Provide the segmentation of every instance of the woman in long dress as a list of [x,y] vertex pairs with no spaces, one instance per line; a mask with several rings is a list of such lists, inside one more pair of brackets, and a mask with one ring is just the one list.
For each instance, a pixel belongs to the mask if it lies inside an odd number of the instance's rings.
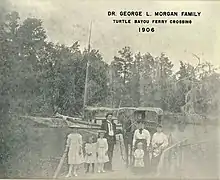
[[74,171],[74,176],[77,176],[77,172],[78,166],[84,162],[82,147],[83,142],[82,141],[82,137],[78,132],[77,128],[75,127],[74,126],[72,133],[70,133],[67,137],[66,150],[67,148],[68,154],[68,158],[69,170],[67,175],[65,176],[67,177],[71,177],[72,175],[72,168]]
[[109,162],[108,151],[108,145],[107,140],[105,137],[104,139],[105,131],[101,130],[99,132],[99,138],[97,140],[97,155],[98,169],[98,173],[102,172],[106,172],[104,170],[104,163]]
[[160,126],[159,124],[157,127],[157,132],[155,133],[154,134],[152,138],[152,145],[153,151],[151,163],[152,169],[153,172],[156,173],[158,164],[160,160],[161,155],[163,151],[168,145],[168,139],[167,135],[163,133],[162,128],[161,124]]
[[85,144],[85,154],[86,152],[85,157],[86,169],[86,173],[90,172],[89,171],[90,165],[92,165],[92,171],[94,174],[94,169],[96,161],[96,154],[97,146],[95,141],[94,143],[94,138],[91,136],[90,135],[88,143]]

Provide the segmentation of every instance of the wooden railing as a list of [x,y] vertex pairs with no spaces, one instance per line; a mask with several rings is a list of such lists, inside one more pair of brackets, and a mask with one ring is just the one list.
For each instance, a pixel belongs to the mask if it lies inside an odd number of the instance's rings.
[[171,175],[174,173],[181,173],[182,169],[183,162],[184,158],[183,148],[187,143],[188,139],[184,139],[184,140],[178,142],[172,145],[166,149],[165,149],[161,155],[159,163],[157,169],[157,175]]

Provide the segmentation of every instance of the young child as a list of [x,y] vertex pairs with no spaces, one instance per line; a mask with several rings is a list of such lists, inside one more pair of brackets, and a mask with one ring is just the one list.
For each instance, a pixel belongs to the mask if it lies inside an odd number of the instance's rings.
[[77,172],[78,166],[84,162],[82,147],[82,137],[78,132],[77,128],[75,127],[73,127],[73,131],[67,137],[67,139],[66,150],[64,151],[68,152],[68,158],[69,170],[67,175],[65,176],[67,177],[71,177],[72,175],[72,169],[74,169],[74,176],[77,176]]
[[135,172],[137,173],[141,173],[144,167],[144,154],[143,145],[140,141],[137,145],[137,148],[134,152],[134,157],[135,159],[134,164]]
[[99,132],[99,138],[97,140],[97,153],[98,169],[98,173],[102,172],[106,172],[104,170],[104,163],[108,162],[109,160],[108,154],[107,153],[108,149],[108,145],[107,140],[105,137],[104,139],[105,131],[101,130]]
[[86,169],[86,173],[88,173],[90,168],[90,165],[92,165],[92,171],[94,174],[94,168],[96,161],[96,143],[94,143],[94,137],[90,136],[89,139],[88,143],[85,144],[85,154],[86,152],[85,157]]

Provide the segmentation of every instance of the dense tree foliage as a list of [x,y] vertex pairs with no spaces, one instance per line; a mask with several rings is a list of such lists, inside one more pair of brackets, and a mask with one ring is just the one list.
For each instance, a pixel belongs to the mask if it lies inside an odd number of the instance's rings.
[[41,20],[33,18],[28,18],[21,23],[18,12],[12,12],[0,17],[0,24],[0,115],[1,137],[0,154],[1,166],[7,163],[14,152],[12,147],[24,147],[25,145],[19,142],[25,142],[26,137],[21,135],[25,128],[20,126],[24,122],[19,120],[14,115],[28,115],[51,116],[58,110],[62,114],[73,116],[77,115],[81,115],[82,111],[86,70],[86,65],[89,59],[88,101],[86,105],[115,107],[124,106],[153,106],[160,107],[167,111],[176,112],[185,112],[215,114],[218,110],[220,83],[220,76],[210,63],[199,63],[196,67],[180,61],[180,67],[178,72],[174,73],[172,61],[163,53],[158,57],[154,57],[149,53],[133,53],[131,48],[127,46],[118,51],[118,55],[114,57],[112,63],[109,65],[103,60],[100,52],[94,49],[81,51],[79,43],[75,42],[70,46],[49,42]]
[[[105,103],[105,97],[107,97],[107,71],[108,65],[103,61],[102,57],[98,51],[93,49],[89,52],[86,50],[80,52],[78,42],[74,42],[72,46],[68,47],[61,44],[55,44],[46,40],[47,37],[41,20],[33,18],[28,18],[21,23],[18,12],[12,12],[5,15],[0,25],[0,82],[1,90],[0,97],[1,109],[0,113],[1,123],[1,142],[0,152],[2,164],[7,162],[11,156],[13,148],[12,147],[18,137],[14,132],[23,131],[24,123],[20,129],[21,122],[14,117],[27,114],[29,115],[52,116],[58,109],[61,113],[74,116],[81,114],[83,102],[85,78],[86,64],[89,58],[90,62],[89,73],[90,73],[88,90],[89,88],[88,103],[91,104]],[[20,141],[24,142],[25,134],[17,143],[16,148]]]
[[[180,61],[180,66],[179,71],[175,72],[173,70],[173,65],[170,59],[163,53],[158,57],[154,57],[149,53],[141,55],[140,52],[134,55],[131,51],[130,47],[126,47],[118,52],[118,57],[115,57],[111,65],[111,70],[114,75],[111,85],[113,90],[113,100],[121,101],[120,106],[148,106],[160,107],[166,111],[205,114],[210,114],[211,112],[217,112],[218,99],[213,99],[219,95],[220,85],[219,87],[220,77],[216,69],[209,63],[200,63],[195,67],[187,63]],[[116,101],[116,107],[120,105]]]

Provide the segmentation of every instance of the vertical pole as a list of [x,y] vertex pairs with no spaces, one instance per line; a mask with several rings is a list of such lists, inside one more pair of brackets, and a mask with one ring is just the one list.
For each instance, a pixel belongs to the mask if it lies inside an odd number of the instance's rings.
[[183,142],[181,142],[179,147],[180,157],[179,156],[180,160],[179,163],[180,161],[179,168],[180,178],[182,175],[182,169],[183,159],[182,154],[183,156],[183,149],[182,148]]
[[83,120],[85,117],[85,110],[87,98],[87,94],[88,82],[88,77],[89,71],[88,73],[89,69],[89,61],[90,49],[91,45],[90,47],[91,35],[92,23],[91,21],[90,28],[89,38],[88,49],[88,54],[86,58],[87,58],[86,74],[85,85],[84,91],[84,95],[83,110]]
[[112,100],[112,104],[111,102],[112,105],[112,109],[114,106],[114,78],[113,69],[112,65],[110,65],[111,73],[111,88]]
[[161,58],[160,61],[160,106],[163,110],[164,108],[164,101],[162,101],[162,97],[164,97],[163,84],[164,86],[163,77],[163,62]]

